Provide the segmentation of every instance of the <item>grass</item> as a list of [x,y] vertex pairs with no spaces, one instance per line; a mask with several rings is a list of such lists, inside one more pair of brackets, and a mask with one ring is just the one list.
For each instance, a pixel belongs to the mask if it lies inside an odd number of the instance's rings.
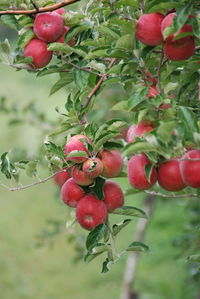
[[[105,275],[100,274],[102,258],[100,258],[86,265],[82,262],[73,264],[74,250],[73,245],[66,242],[66,236],[65,232],[56,236],[52,247],[45,246],[40,248],[35,248],[36,236],[45,226],[48,219],[58,219],[64,229],[67,220],[66,207],[60,202],[55,185],[50,181],[43,185],[36,186],[31,189],[13,193],[0,188],[0,236],[1,240],[0,247],[0,267],[1,271],[0,280],[0,298],[5,299],[13,298],[18,299],[86,299],[90,298],[101,299],[116,299],[120,297],[121,288],[126,258],[124,257],[118,264],[114,265],[111,271]],[[150,254],[142,254],[139,262],[135,287],[141,294],[142,299],[190,299],[195,298],[195,287],[188,283],[185,261],[177,257],[178,250],[172,246],[172,242],[179,234],[187,221],[187,215],[181,202],[173,200],[162,200],[157,199],[155,205],[155,210],[151,220],[145,242],[150,246],[151,250]],[[17,72],[1,65],[1,94],[7,97],[8,101],[17,103],[22,106],[30,101],[35,100],[42,110],[47,112],[50,118],[55,117],[54,107],[63,104],[66,97],[65,92],[61,91],[48,99],[48,92],[51,85],[56,80],[55,76],[38,79],[25,72]],[[1,140],[0,149],[1,153],[14,146],[26,147],[29,151],[33,151],[42,139],[36,128],[29,126],[19,127],[15,126],[7,127],[8,117],[2,115],[0,119],[1,131]],[[121,233],[119,243],[120,247],[125,248],[129,242],[134,241],[134,235],[135,221]],[[142,208],[142,196],[128,197],[127,203]],[[119,182],[124,186],[128,183],[124,179]],[[111,219],[118,219],[116,215]]]

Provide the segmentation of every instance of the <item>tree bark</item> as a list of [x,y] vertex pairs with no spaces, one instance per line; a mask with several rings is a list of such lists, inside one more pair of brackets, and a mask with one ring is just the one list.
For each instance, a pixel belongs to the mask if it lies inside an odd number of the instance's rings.
[[[124,276],[123,284],[122,289],[121,299],[138,299],[140,295],[136,293],[132,288],[132,286],[136,276],[137,263],[139,255],[139,252],[134,252],[129,255],[127,261]],[[136,233],[136,241],[142,242],[144,239],[145,235],[148,225],[148,219],[140,219],[138,222]],[[145,198],[145,205],[144,209],[148,216],[150,217],[153,211],[153,204],[155,196],[150,194]]]

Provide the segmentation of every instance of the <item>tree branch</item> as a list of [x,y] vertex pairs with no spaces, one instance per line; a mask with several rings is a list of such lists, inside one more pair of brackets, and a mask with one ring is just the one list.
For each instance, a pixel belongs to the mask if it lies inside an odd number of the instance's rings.
[[54,173],[48,177],[42,180],[40,180],[36,182],[23,186],[10,188],[10,187],[0,182],[0,186],[1,186],[8,190],[13,192],[16,191],[20,191],[26,189],[28,189],[30,187],[44,183],[51,179],[58,174],[62,173],[63,172],[68,171],[64,169],[63,169],[62,170],[55,173]]
[[151,191],[145,190],[144,192],[151,195],[158,196],[166,198],[199,198],[199,195],[195,194],[184,194],[180,195],[182,194],[174,195],[169,195],[161,193],[155,191]]
[[[121,299],[137,299],[139,295],[132,290],[132,285],[135,279],[136,273],[137,263],[139,255],[139,252],[134,252],[129,255],[129,256],[127,260],[124,277]],[[143,219],[141,218],[138,222],[136,233],[136,240],[140,242],[144,240],[145,235],[148,225],[148,221],[147,219]],[[153,209],[153,205],[155,197],[151,194],[146,196],[144,209],[147,214],[150,217],[152,215]]]
[[3,15],[30,15],[40,13],[51,11],[53,11],[57,9],[71,4],[77,2],[81,0],[66,0],[49,6],[48,6],[40,8],[36,8],[31,10],[12,10],[0,11],[0,16]]
[[66,63],[74,67],[75,68],[88,72],[96,75],[100,77],[101,77],[105,74],[100,74],[91,70],[90,68],[86,68],[79,66],[75,64],[70,61],[66,60],[64,60]]

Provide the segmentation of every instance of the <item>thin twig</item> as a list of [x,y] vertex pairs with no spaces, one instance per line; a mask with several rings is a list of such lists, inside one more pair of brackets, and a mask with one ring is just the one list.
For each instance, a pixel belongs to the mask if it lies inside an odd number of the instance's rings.
[[[96,94],[97,90],[98,90],[105,79],[107,75],[105,74],[103,74],[99,81],[97,83],[88,96],[87,95],[86,101],[84,105],[84,108],[88,106],[93,96]],[[116,58],[113,58],[108,66],[108,69],[112,67],[116,60]]]
[[82,67],[75,64],[68,60],[64,60],[66,63],[74,67],[75,68],[88,72],[96,75],[100,77],[101,77],[105,74],[100,74],[91,70],[92,69]]
[[164,57],[164,53],[163,50],[162,50],[160,58],[158,67],[157,72],[157,85],[158,91],[160,94],[161,90],[161,82],[160,78],[161,74],[161,69]]
[[151,195],[158,196],[166,198],[199,198],[199,195],[195,194],[184,194],[180,195],[182,194],[174,195],[175,194],[170,195],[161,193],[155,191],[151,191],[145,190],[144,192]]
[[23,186],[10,188],[10,187],[0,182],[0,186],[1,186],[8,190],[13,192],[16,191],[20,191],[26,189],[27,189],[36,185],[38,185],[46,182],[51,179],[58,174],[62,173],[63,172],[68,171],[64,169],[62,169],[62,170],[55,173],[46,178],[30,184]]
[[3,15],[30,15],[44,12],[53,11],[59,8],[61,8],[63,7],[79,1],[81,0],[66,0],[49,6],[48,6],[40,8],[29,10],[12,10],[0,11],[0,16]]

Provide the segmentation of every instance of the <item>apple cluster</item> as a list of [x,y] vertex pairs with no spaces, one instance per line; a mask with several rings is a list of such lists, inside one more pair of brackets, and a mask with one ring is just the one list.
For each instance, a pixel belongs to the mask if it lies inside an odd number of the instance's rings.
[[[38,13],[35,18],[33,28],[31,28],[34,32],[34,38],[30,40],[27,44],[24,49],[24,57],[32,57],[32,61],[31,66],[38,69],[46,66],[51,60],[53,54],[59,54],[48,50],[48,43],[56,42],[59,43],[64,43],[65,36],[67,32],[68,32],[70,28],[64,25],[63,15],[65,11],[64,8],[60,8],[52,12]],[[74,38],[67,43],[70,45],[74,45]]]
[[[163,44],[163,50],[166,57],[170,60],[178,61],[179,60],[184,60],[190,58],[194,54],[195,50],[195,44],[192,25],[186,23],[178,32],[169,35],[165,40],[164,38],[164,34],[169,26],[173,24],[173,21],[176,15],[175,12],[167,14],[166,16],[160,13],[155,12],[155,13],[146,14],[142,14],[137,23],[136,30],[136,36],[140,41],[146,45],[153,46]],[[186,34],[186,36],[178,38],[179,35],[183,35]],[[193,18],[195,16],[190,15],[189,18]]]
[[[179,158],[173,158],[160,164],[157,167],[153,165],[146,155],[143,153],[139,155],[133,155],[131,159],[128,162],[128,178],[131,185],[135,188],[141,190],[145,190],[152,187],[157,181],[162,188],[168,191],[181,191],[187,186],[195,188],[200,188],[200,150],[196,150],[188,150],[184,156]],[[144,121],[136,125],[132,125],[128,130],[126,138],[127,142],[130,143],[135,142],[135,138],[138,137],[142,138],[143,137],[154,129],[153,124],[149,121]],[[151,166],[151,170],[149,180],[147,177],[145,170],[146,166]]]
[[[108,178],[116,177],[121,171],[123,164],[122,156],[118,150],[113,150],[101,149],[95,157],[88,149],[87,144],[92,144],[92,141],[86,135],[75,135],[68,140],[64,149],[66,155],[66,159],[74,164],[70,170],[66,169],[54,177],[55,181],[61,188],[61,197],[64,203],[70,207],[76,208],[76,218],[79,224],[84,228],[88,230],[92,230],[98,225],[106,222],[109,213],[120,207],[124,204],[124,197],[123,192],[119,184],[110,180],[105,180],[103,187],[103,200],[100,200],[96,194],[94,193],[92,188],[95,184],[98,177],[101,176]],[[80,153],[85,153],[85,155],[81,155]]]

